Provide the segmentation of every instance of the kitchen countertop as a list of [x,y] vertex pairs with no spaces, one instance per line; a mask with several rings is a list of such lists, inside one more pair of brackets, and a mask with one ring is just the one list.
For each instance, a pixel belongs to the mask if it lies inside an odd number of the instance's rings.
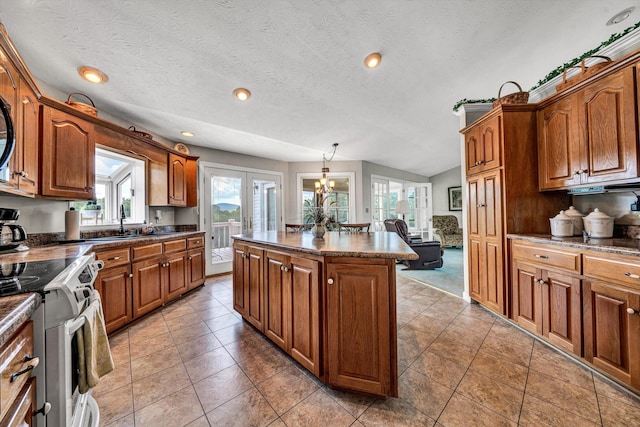
[[291,249],[306,253],[323,256],[331,256],[372,258],[418,259],[418,255],[395,233],[383,232],[368,232],[351,233],[327,232],[322,239],[314,238],[311,233],[303,232],[260,232],[230,236],[235,240],[241,241],[262,243],[276,248]]
[[579,236],[573,237],[557,237],[549,235],[527,234],[528,235],[512,234],[508,234],[507,238],[514,240],[521,240],[553,245],[594,250],[604,252],[615,253],[640,257],[640,239],[610,238],[606,239],[594,238],[590,238],[585,242],[584,238]]
[[4,297],[1,298],[0,311],[0,347],[3,346],[20,326],[29,320],[30,316],[41,303],[41,298],[39,294],[35,293],[22,294]]

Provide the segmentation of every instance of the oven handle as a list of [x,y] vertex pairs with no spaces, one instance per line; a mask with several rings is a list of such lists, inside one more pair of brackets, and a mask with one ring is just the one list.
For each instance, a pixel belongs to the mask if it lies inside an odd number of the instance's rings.
[[85,316],[81,315],[76,318],[65,322],[65,329],[68,335],[74,335],[77,330],[81,328],[84,324],[86,319]]

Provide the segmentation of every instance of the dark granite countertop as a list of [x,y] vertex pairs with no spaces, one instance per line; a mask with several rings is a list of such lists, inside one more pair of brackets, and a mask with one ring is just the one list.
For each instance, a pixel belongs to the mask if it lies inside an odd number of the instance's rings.
[[327,232],[322,239],[314,238],[311,233],[301,232],[261,232],[231,236],[235,240],[265,244],[273,247],[297,251],[322,256],[331,256],[375,258],[418,259],[418,255],[395,233],[383,232],[369,232],[351,233]]
[[41,298],[39,294],[35,293],[22,294],[4,297],[0,298],[0,346],[3,346],[11,337],[15,331],[19,329],[21,325],[28,321],[31,315],[41,303]]
[[507,238],[514,240],[521,240],[553,245],[593,250],[604,252],[615,253],[640,257],[640,239],[616,238],[601,239],[597,238],[591,238],[586,241],[581,237],[557,237],[549,235],[527,234],[528,235],[512,234],[508,234]]

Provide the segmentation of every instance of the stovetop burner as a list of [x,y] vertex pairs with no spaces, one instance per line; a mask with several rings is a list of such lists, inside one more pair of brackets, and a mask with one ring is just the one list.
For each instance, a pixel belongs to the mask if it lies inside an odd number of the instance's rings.
[[13,263],[0,263],[0,296],[6,296],[30,292],[38,292],[43,293],[44,287],[48,284],[69,265],[75,260],[74,258],[52,259],[51,260]]

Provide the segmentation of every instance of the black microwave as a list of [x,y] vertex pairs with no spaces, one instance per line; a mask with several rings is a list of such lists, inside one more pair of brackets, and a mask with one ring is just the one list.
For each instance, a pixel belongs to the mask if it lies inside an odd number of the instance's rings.
[[11,106],[0,96],[0,159],[0,181],[9,181],[10,177],[10,171],[9,162],[15,146],[15,137],[13,123],[11,117]]

